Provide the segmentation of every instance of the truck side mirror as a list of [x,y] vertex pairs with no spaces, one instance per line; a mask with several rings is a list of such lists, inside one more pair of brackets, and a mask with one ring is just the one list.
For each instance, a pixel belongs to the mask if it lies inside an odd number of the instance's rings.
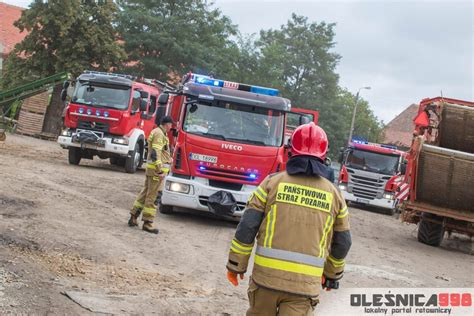
[[66,100],[67,94],[67,88],[63,88],[61,91],[60,96],[61,100],[64,101]]
[[338,160],[338,161],[341,165],[343,163],[344,155],[344,147],[341,147],[339,151]]
[[67,90],[68,86],[69,88],[70,82],[66,80],[66,81],[63,82],[62,88],[65,90]]
[[312,121],[305,115],[301,115],[299,118],[299,125],[302,125],[310,123]]
[[407,162],[402,162],[400,170],[401,174],[404,175],[406,174],[407,164]]
[[140,102],[139,108],[141,112],[146,112],[147,108],[148,100],[146,99],[141,99]]
[[284,138],[284,148],[286,149],[290,149],[291,147],[291,137],[289,135],[285,135]]
[[148,93],[148,92],[142,90],[138,91],[140,92],[140,97],[143,99],[148,99],[149,94]]
[[163,93],[159,95],[158,100],[158,104],[162,105],[166,105],[168,102],[169,98],[169,94],[167,93]]

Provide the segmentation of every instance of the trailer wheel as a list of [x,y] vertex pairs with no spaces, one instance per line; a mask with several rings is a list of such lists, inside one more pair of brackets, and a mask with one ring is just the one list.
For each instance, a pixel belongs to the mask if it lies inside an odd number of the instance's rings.
[[436,247],[440,246],[444,236],[444,229],[442,221],[444,217],[442,217],[427,213],[423,213],[421,219],[419,223],[418,232],[418,241],[425,244]]
[[141,155],[140,151],[140,147],[138,143],[136,143],[134,149],[127,157],[125,163],[125,171],[128,173],[134,173],[136,172],[142,158]]
[[81,148],[75,147],[69,147],[68,152],[68,158],[69,164],[75,165],[79,165],[80,162],[82,157],[82,152]]

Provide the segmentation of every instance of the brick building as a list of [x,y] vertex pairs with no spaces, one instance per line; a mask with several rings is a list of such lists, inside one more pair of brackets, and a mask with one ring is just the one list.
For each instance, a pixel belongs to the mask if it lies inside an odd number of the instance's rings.
[[417,104],[412,104],[403,111],[387,124],[383,132],[384,137],[382,143],[394,145],[403,148],[409,148],[411,145],[412,137],[415,126],[413,120],[416,116],[419,108]]
[[8,55],[13,49],[16,44],[22,41],[27,34],[26,31],[20,33],[19,29],[12,24],[21,17],[22,11],[25,9],[23,8],[5,3],[0,1],[0,77],[3,69],[3,63],[5,59]]

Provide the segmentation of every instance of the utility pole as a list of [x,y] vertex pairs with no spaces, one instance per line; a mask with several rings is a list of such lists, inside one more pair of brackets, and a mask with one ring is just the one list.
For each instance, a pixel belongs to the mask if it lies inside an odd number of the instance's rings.
[[359,98],[360,90],[365,89],[369,90],[372,88],[369,86],[365,86],[367,87],[363,87],[359,88],[355,98],[355,103],[353,113],[350,130],[348,141],[348,145],[351,141],[353,136],[353,132],[354,128],[356,114]]

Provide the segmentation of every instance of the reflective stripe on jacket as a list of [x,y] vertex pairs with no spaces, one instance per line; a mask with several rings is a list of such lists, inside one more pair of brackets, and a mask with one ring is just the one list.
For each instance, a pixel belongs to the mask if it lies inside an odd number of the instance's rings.
[[161,127],[156,127],[158,128],[153,129],[148,138],[148,151],[146,167],[146,174],[150,176],[156,176],[163,172],[168,172],[170,168],[171,157],[169,145],[169,140],[165,132]]
[[254,269],[251,277],[258,285],[286,292],[308,296],[317,296],[321,288],[321,277],[324,273],[327,278],[341,279],[345,263],[344,259],[350,246],[349,217],[346,205],[338,190],[325,178],[318,176],[288,175],[285,171],[266,178],[251,196],[247,204],[247,208],[240,222],[231,245],[227,269],[236,272],[245,272],[252,252],[255,247]]

